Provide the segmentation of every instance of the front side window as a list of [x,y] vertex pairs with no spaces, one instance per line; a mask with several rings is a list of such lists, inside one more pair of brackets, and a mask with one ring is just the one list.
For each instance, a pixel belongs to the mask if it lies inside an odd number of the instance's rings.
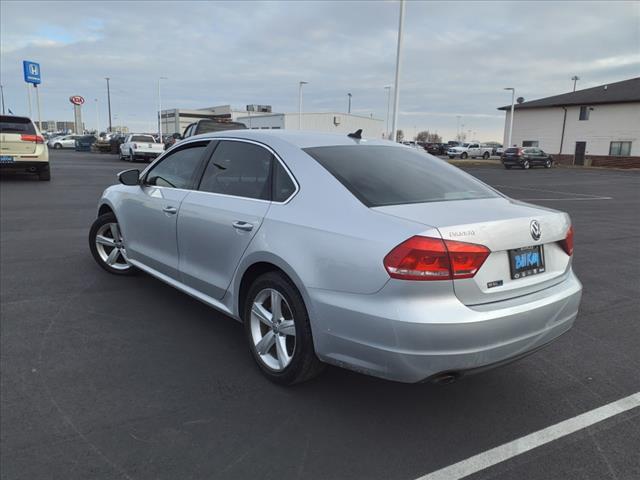
[[391,205],[498,197],[498,194],[467,174],[441,160],[416,150],[390,146],[368,145],[347,145],[307,148],[303,150],[316,160],[366,206],[371,207]]
[[221,141],[215,150],[205,170],[198,190],[208,192],[257,199],[267,200],[271,199],[271,190],[270,173],[273,156],[267,149],[251,143],[232,141]]
[[165,157],[148,172],[146,176],[146,184],[151,185],[174,188],[190,188],[196,170],[208,143],[202,143],[175,151]]
[[584,121],[589,120],[589,115],[590,111],[588,106],[581,106],[580,108],[579,119],[580,121]]
[[628,141],[617,141],[610,143],[610,150],[609,155],[614,156],[631,156],[631,146],[632,142]]

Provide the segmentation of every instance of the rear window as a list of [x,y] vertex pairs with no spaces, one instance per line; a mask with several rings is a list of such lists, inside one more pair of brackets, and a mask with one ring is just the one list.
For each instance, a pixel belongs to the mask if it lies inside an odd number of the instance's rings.
[[447,201],[498,197],[496,193],[469,175],[443,161],[413,149],[391,146],[362,145],[305,148],[304,151],[321,164],[355,196],[368,207],[416,203]]
[[140,135],[138,136],[133,136],[131,140],[132,142],[151,143],[155,143],[155,139],[151,136],[144,136]]
[[219,122],[207,121],[205,122],[199,122],[197,129],[197,134],[207,133],[220,131],[242,129],[246,128],[243,123],[235,122]]
[[503,151],[506,153],[515,153],[517,154],[520,149],[518,148],[508,148]]
[[36,132],[33,123],[27,118],[22,117],[0,116],[0,133],[36,134]]

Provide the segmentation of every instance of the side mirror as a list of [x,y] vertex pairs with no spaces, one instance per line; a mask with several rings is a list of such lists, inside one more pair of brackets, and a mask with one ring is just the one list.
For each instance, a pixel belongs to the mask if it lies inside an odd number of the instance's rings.
[[173,135],[173,138],[177,140],[182,140],[183,138],[181,134],[177,133]]
[[139,184],[139,180],[140,172],[138,169],[132,169],[126,170],[118,173],[118,178],[121,184],[132,186]]

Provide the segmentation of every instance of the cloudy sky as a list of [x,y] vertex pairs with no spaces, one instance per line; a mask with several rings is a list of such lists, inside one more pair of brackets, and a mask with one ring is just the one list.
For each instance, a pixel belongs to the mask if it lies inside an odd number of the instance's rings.
[[[112,107],[117,122],[138,130],[154,130],[157,103],[157,78],[168,77],[163,83],[163,107],[196,108],[226,104],[239,108],[250,103],[269,104],[278,112],[297,111],[298,80],[308,81],[304,95],[305,111],[346,111],[348,91],[353,95],[352,112],[385,118],[387,101],[384,86],[393,83],[399,6],[397,1],[175,2],[144,1],[140,2],[32,2],[3,0],[0,4],[0,77],[7,105],[15,114],[27,113],[26,91],[22,78],[22,59],[40,62],[43,76],[41,91],[43,119],[72,120],[70,94],[85,96],[84,121],[89,128],[95,127],[97,102],[101,130],[107,125],[105,76],[111,77]],[[459,114],[463,125],[482,141],[502,139],[503,117],[495,108],[510,102],[510,94],[502,89],[511,85],[528,100],[565,92],[572,88],[571,76],[579,75],[579,89],[640,76],[640,2],[520,2],[407,2],[400,96],[400,125],[410,137],[417,130],[430,129],[453,139]]]

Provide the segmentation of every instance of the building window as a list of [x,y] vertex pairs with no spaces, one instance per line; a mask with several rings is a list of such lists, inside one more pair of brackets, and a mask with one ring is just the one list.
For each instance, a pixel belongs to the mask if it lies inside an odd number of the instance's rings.
[[539,142],[538,141],[526,140],[522,142],[522,146],[525,147],[537,147],[539,146]]
[[580,108],[579,119],[580,121],[584,121],[589,120],[590,110],[591,109],[587,106],[581,106]]
[[610,143],[610,148],[609,155],[614,156],[630,156],[631,152],[631,146],[632,142],[628,141],[616,141]]

